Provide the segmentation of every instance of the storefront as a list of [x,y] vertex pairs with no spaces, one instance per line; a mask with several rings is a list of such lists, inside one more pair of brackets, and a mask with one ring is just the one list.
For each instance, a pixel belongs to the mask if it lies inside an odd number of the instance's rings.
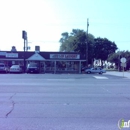
[[[37,62],[39,64],[40,68],[40,72],[43,73],[81,73],[81,68],[82,62],[84,62],[86,61],[84,57],[82,57],[79,53],[71,52],[38,52],[40,53],[32,52],[25,52],[25,56],[26,66],[31,62]],[[10,66],[14,64],[24,65],[24,52],[0,52],[0,62],[2,62]]]

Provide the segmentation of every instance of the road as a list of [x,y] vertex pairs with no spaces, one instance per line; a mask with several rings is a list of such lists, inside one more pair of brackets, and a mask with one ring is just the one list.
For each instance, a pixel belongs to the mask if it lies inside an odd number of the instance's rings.
[[103,75],[95,74],[0,74],[0,130],[118,130],[118,122],[120,119],[130,120],[130,79],[125,77],[108,75],[108,74]]

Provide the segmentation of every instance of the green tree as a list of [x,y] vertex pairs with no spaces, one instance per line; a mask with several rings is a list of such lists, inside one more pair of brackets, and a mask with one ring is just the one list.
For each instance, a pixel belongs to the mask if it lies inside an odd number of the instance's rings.
[[88,41],[88,63],[91,64],[94,58],[97,59],[101,59],[103,61],[107,60],[107,59],[110,54],[115,52],[117,48],[116,44],[113,42],[112,42],[106,38],[95,38],[92,34],[88,34],[88,40],[87,40],[87,36],[85,31],[78,29],[73,29],[71,33],[69,34],[68,32],[62,33],[62,36],[60,40],[61,45],[60,47],[60,51],[64,51],[71,52],[69,51],[79,52],[85,59],[86,57],[86,40]]
[[109,62],[114,63],[115,63],[115,64],[118,68],[119,71],[121,68],[120,63],[121,65],[120,59],[123,57],[125,57],[127,61],[126,62],[126,70],[129,70],[130,68],[130,52],[128,51],[119,51],[115,53],[111,53],[113,54],[109,55],[108,60]]
[[128,51],[122,51],[120,55],[120,58],[125,57],[126,59],[126,68],[124,69],[129,70],[130,68],[130,52]]
[[[82,30],[78,29],[73,29],[71,33],[70,34],[66,36],[66,34],[69,34],[67,33],[62,33],[62,38],[60,40],[61,45],[60,47],[60,51],[65,51],[69,52],[72,51],[81,53],[81,54],[85,59],[86,57],[86,41],[87,37],[86,36],[86,32]],[[88,58],[89,63],[91,63],[92,59],[94,59],[93,55],[94,49],[93,51],[94,40],[94,36],[92,34],[88,34],[88,45],[89,51],[88,49],[89,60]]]
[[59,42],[63,44],[60,46],[60,51],[63,51],[68,49],[67,46],[68,48],[68,43],[66,41],[68,40],[68,36],[69,36],[68,32],[65,32],[61,34],[62,36],[62,37]]
[[102,62],[102,67],[103,65],[103,61],[107,60],[109,55],[113,53],[117,50],[117,47],[115,43],[113,42],[112,42],[106,38],[101,38],[99,37],[95,39],[94,48],[94,56],[96,59],[100,59]]
[[108,57],[107,61],[113,63],[115,63],[116,67],[118,67],[119,70],[120,64],[120,52],[116,52],[118,53],[111,53]]

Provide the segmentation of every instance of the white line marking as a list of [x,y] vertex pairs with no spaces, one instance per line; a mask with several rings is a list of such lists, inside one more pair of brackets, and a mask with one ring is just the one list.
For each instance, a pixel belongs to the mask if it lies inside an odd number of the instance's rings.
[[75,81],[75,79],[45,79],[48,81]]
[[94,78],[99,79],[109,79],[107,77],[99,76],[93,76]]

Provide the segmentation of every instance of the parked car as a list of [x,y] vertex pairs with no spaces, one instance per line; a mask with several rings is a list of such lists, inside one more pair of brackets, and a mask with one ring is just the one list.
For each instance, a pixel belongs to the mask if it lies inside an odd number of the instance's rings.
[[105,70],[101,68],[89,68],[91,69],[86,69],[85,72],[89,74],[92,73],[97,73],[101,74],[106,73],[106,70]]
[[9,72],[9,68],[6,64],[2,63],[0,63],[0,72],[7,73]]
[[22,73],[23,71],[22,67],[19,65],[12,65],[10,68],[10,73]]
[[40,68],[38,64],[39,63],[29,63],[27,67],[27,73],[39,73],[40,72]]

